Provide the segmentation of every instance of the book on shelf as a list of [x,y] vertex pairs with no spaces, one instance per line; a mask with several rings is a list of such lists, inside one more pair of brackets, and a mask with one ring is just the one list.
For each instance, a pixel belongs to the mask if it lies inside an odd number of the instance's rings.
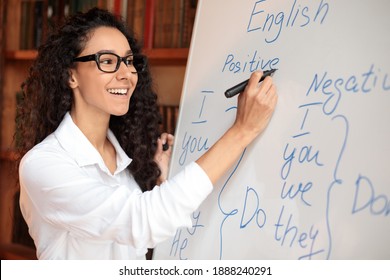
[[[57,26],[63,23],[65,17],[76,13],[80,11],[84,12],[93,7],[98,7],[109,10],[119,17],[121,17],[134,32],[138,40],[142,43],[145,35],[148,31],[146,26],[149,21],[154,23],[152,28],[153,44],[148,45],[148,47],[159,48],[189,48],[196,10],[197,0],[167,0],[163,1],[153,0],[86,0],[82,1],[76,0],[21,0],[20,48],[21,50],[37,49],[43,41],[44,37]],[[152,13],[147,13],[147,2],[153,2],[153,9]]]
[[128,27],[134,32],[135,36],[140,42],[144,42],[144,34],[145,28],[144,30],[145,22],[145,17],[146,1],[144,0],[130,0],[129,2],[128,0],[127,13],[126,18]]
[[181,33],[182,31],[182,38],[181,47],[183,47],[188,48],[190,45],[192,34],[195,18],[197,6],[197,0],[184,0],[185,2],[184,8],[183,11],[183,18],[184,18]]
[[21,6],[20,45],[20,49],[34,49],[38,47],[42,43],[43,37],[43,31],[44,13],[44,9],[45,1],[33,1],[22,1]]
[[196,10],[197,2],[196,0],[167,0],[165,1],[156,1],[155,6],[155,18],[153,48],[185,48],[189,47]]
[[134,2],[130,0],[82,0],[84,1],[76,0],[68,0],[69,11],[68,14],[73,14],[80,11],[85,12],[94,7],[99,7],[103,9],[106,9],[110,11],[117,16],[124,18],[122,19],[126,19],[127,15],[127,7],[129,2]]
[[179,113],[179,106],[177,105],[159,105],[159,111],[162,117],[163,121],[161,125],[161,131],[168,132],[166,133],[174,134],[175,132],[178,117]]

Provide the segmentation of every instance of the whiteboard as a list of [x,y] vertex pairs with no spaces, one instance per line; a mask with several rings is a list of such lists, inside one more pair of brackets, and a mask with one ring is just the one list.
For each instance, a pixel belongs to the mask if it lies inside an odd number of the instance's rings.
[[235,120],[237,98],[224,98],[224,90],[250,77],[251,72],[257,69],[278,69],[273,78],[278,90],[279,99],[275,114],[265,132],[249,146],[228,173],[216,184],[213,192],[193,214],[193,228],[178,229],[175,236],[155,248],[154,259],[390,259],[390,35],[390,2],[386,0],[289,0],[257,1],[214,0],[199,2],[184,83],[172,162],[171,176],[206,152]]

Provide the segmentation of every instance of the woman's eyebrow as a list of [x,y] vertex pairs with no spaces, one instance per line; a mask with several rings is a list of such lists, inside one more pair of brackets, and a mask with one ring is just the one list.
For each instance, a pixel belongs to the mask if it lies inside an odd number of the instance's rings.
[[[97,52],[100,53],[111,53],[115,54],[117,53],[113,50],[104,49],[106,50],[101,50]],[[125,55],[133,55],[133,54],[132,50],[127,50],[129,51],[126,51]]]
[[115,55],[115,51],[114,50],[102,49],[104,50],[99,50],[98,53],[114,53]]

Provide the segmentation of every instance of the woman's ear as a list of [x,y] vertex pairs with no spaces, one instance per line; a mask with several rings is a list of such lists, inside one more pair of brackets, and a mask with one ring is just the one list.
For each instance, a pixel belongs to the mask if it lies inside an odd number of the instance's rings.
[[69,86],[73,89],[77,87],[78,86],[77,79],[76,79],[74,74],[72,70],[70,70],[69,73]]

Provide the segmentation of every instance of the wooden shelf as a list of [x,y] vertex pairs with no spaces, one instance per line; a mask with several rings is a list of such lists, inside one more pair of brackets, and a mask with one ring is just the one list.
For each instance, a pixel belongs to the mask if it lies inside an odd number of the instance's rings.
[[6,51],[5,54],[5,58],[11,60],[33,60],[36,58],[37,54],[37,50],[18,50],[16,51]]
[[163,48],[159,49],[144,49],[144,52],[148,58],[149,62],[150,60],[151,65],[181,65],[185,66],[187,61],[189,50],[188,48]]
[[[144,52],[146,54],[151,65],[181,65],[185,66],[187,60],[189,49],[187,48],[163,48],[159,49],[145,49]],[[19,50],[15,51],[5,51],[5,57],[10,60],[34,60],[37,55],[37,50]]]

